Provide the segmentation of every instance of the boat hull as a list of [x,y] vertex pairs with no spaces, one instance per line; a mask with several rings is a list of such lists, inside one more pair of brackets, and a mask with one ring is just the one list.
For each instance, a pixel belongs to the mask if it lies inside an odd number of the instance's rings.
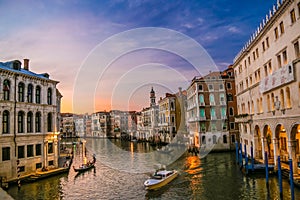
[[151,184],[144,184],[146,190],[155,190],[160,188],[166,185],[176,178],[178,176],[178,172],[176,171],[175,170],[174,174],[173,174],[168,177],[164,179],[159,182]]

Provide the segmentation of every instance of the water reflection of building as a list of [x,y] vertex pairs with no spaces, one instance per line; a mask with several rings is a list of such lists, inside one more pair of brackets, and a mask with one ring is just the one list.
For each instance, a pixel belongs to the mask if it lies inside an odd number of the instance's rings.
[[283,161],[287,161],[288,158],[292,158],[295,172],[297,171],[297,164],[300,160],[299,148],[300,130],[300,103],[299,99],[300,95],[300,52],[299,48],[300,38],[300,0],[286,0],[282,2],[278,1],[277,3],[262,22],[250,39],[235,58],[233,66],[235,73],[237,93],[238,111],[236,122],[239,122],[239,128],[241,136],[240,142],[247,147],[247,152],[250,152],[251,145],[254,149],[256,159],[264,159],[264,152],[267,151],[270,158],[277,164],[276,157],[280,155]]
[[190,133],[193,137],[195,146],[203,148],[213,147],[213,150],[229,150],[234,143],[238,133],[233,118],[235,109],[234,98],[234,81],[233,70],[230,66],[228,69],[222,72],[212,72],[203,77],[195,77],[187,90],[187,117]]
[[29,70],[29,60],[24,58],[24,68],[21,68],[21,62],[17,60],[0,64],[0,102],[1,106],[0,127],[1,132],[0,137],[0,176],[9,180],[17,178],[17,159],[21,177],[27,175],[39,170],[43,167],[54,168],[58,168],[58,142],[57,138],[58,134],[59,126],[58,122],[60,110],[60,104],[62,95],[58,92],[56,86],[58,82],[51,79],[47,73],[41,74],[37,74]]

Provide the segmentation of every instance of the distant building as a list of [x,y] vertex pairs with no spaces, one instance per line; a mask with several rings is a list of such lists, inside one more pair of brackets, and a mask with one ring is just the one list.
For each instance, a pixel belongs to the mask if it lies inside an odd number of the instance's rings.
[[75,121],[77,117],[77,115],[70,113],[62,113],[61,116],[61,132],[64,138],[65,137],[74,137],[76,136],[75,127]]
[[62,96],[56,88],[58,82],[49,78],[49,73],[39,74],[29,71],[29,59],[24,59],[24,67],[21,68],[22,63],[18,60],[7,62],[0,62],[0,103],[1,107],[0,126],[0,176],[10,180],[17,179],[17,166],[18,164],[20,176],[28,175],[45,167],[49,169],[58,167],[58,147],[59,121],[60,105]]
[[[233,104],[234,100],[234,90],[231,88],[234,87],[234,78],[232,68],[231,71],[219,72],[212,72],[203,77],[195,77],[187,90],[187,113],[188,127],[190,134],[194,136],[193,141],[195,146],[205,149],[210,149],[212,146],[214,151],[230,150],[232,144],[235,140],[237,132],[234,122],[234,108]],[[230,110],[229,116],[232,118],[228,118],[227,110]],[[228,131],[232,129],[232,133]],[[229,120],[233,120],[230,123]]]
[[91,137],[101,137],[103,138],[109,136],[111,132],[110,117],[110,116],[109,112],[104,111],[102,112],[97,112],[92,114],[91,119]]
[[268,157],[277,165],[277,156],[281,156],[282,161],[286,161],[291,157],[293,160],[293,168],[295,173],[298,168],[297,163],[300,163],[300,100],[300,51],[299,47],[300,41],[300,0],[287,0],[283,1],[278,1],[269,12],[258,28],[238,54],[234,60],[233,66],[235,73],[237,95],[238,115],[235,120],[239,123],[239,129],[241,136],[240,143],[247,148],[248,155],[253,146],[255,159],[264,159],[264,152],[268,152]]

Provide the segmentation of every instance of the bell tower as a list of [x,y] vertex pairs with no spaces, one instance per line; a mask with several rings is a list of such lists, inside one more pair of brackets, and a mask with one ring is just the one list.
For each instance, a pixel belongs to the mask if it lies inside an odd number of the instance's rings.
[[152,107],[156,105],[155,98],[156,100],[154,89],[153,91],[153,87],[152,86],[150,93],[150,107]]

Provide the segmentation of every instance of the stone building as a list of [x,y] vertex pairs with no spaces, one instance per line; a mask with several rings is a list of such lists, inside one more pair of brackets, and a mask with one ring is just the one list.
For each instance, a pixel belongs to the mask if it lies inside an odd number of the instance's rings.
[[58,142],[57,138],[59,129],[57,120],[59,120],[61,94],[58,91],[56,87],[59,82],[49,78],[49,73],[39,74],[29,71],[29,59],[24,59],[24,67],[21,68],[22,63],[17,60],[8,62],[0,63],[0,102],[1,106],[0,117],[0,176],[12,181],[17,178],[17,167],[19,167],[19,176],[27,175],[43,168],[44,167],[49,169],[58,167]]
[[223,72],[212,72],[203,77],[195,77],[187,90],[187,113],[188,129],[192,137],[193,135],[192,141],[195,146],[207,151],[213,150],[214,151],[231,150],[238,132],[234,122],[234,110],[236,110],[234,104],[234,78],[232,69],[228,69]]
[[269,159],[277,165],[276,158],[280,155],[282,160],[286,162],[289,158],[293,159],[294,170],[297,171],[297,162],[299,162],[300,116],[300,51],[299,47],[300,39],[300,0],[278,0],[276,5],[270,10],[250,39],[236,56],[233,66],[235,74],[237,94],[238,114],[235,121],[239,123],[239,130],[241,135],[240,142],[246,146],[248,154],[253,146],[255,159],[264,159],[264,152],[267,152]]

